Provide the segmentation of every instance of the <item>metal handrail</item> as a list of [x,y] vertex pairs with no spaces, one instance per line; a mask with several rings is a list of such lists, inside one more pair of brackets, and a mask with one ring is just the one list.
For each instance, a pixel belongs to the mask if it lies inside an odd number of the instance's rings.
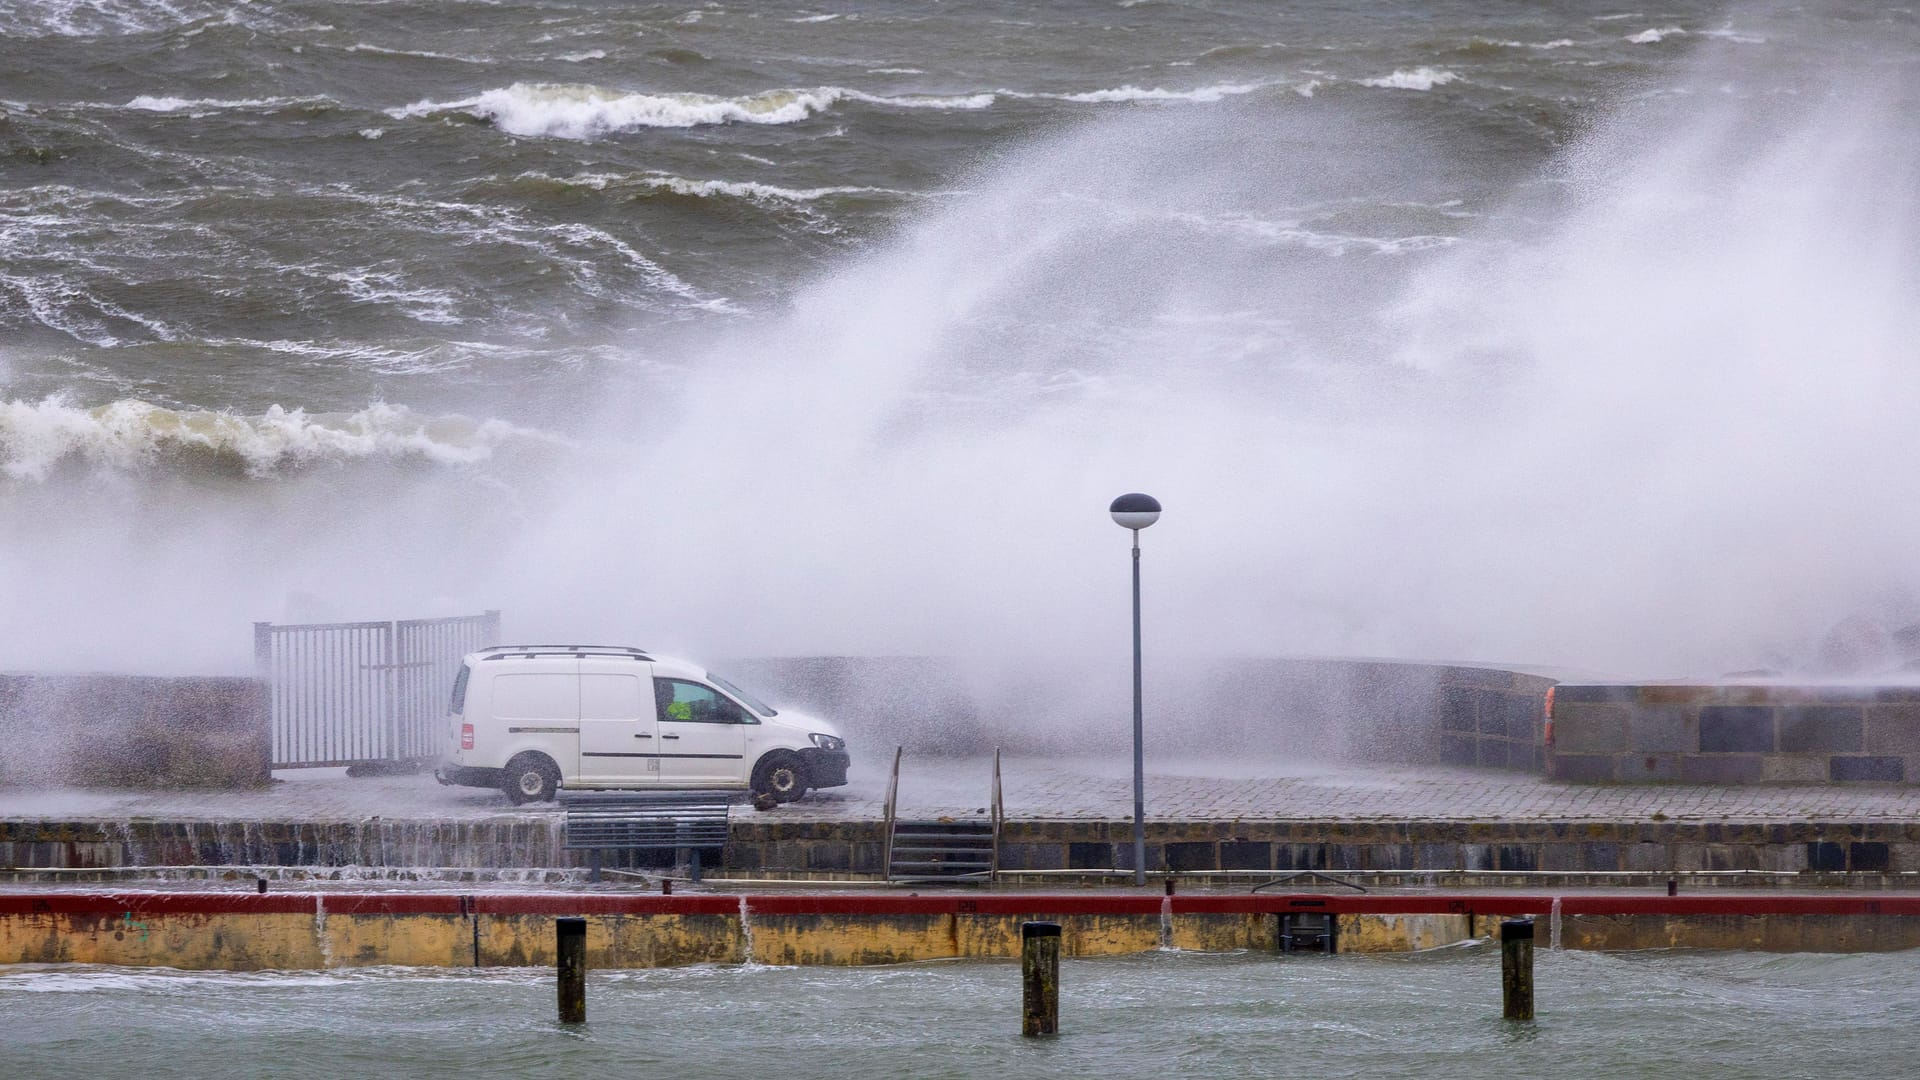
[[897,746],[891,770],[884,811],[883,873],[886,880],[892,881],[892,855],[896,817],[899,776],[900,765],[903,747]]
[[989,877],[989,882],[997,882],[999,871],[999,851],[1002,828],[1004,821],[1004,808],[1001,766],[1001,750],[997,746],[994,751],[993,762],[991,806],[992,826],[992,856]]

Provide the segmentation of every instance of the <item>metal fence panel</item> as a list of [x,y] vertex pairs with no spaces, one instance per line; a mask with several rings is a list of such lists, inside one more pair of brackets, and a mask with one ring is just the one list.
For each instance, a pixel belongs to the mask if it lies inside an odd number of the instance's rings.
[[448,696],[462,656],[499,640],[500,612],[491,610],[480,615],[426,620],[294,625],[254,624],[258,671],[270,682],[274,768],[319,767],[428,760],[439,755],[444,748]]

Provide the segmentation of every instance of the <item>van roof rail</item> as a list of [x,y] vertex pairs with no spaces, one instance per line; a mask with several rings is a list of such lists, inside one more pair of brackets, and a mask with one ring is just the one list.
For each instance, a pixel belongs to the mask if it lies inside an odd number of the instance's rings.
[[554,644],[492,646],[478,650],[487,660],[515,657],[531,658],[535,656],[570,655],[583,658],[587,656],[626,658],[642,661],[650,661],[654,658],[645,651],[639,648],[620,646]]

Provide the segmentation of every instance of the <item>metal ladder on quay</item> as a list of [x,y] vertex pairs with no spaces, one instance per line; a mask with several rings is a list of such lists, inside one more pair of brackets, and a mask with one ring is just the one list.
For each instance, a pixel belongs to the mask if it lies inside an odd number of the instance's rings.
[[897,815],[899,772],[902,748],[896,748],[885,807],[885,851],[883,857],[888,882],[923,884],[990,884],[997,880],[999,841],[1004,818],[999,749],[994,752],[990,819],[984,821],[949,818],[903,820]]

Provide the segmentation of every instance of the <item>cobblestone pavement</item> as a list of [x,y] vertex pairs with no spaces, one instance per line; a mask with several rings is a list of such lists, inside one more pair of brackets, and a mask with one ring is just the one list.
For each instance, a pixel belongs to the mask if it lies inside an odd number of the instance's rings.
[[[1552,783],[1526,774],[1437,767],[1326,766],[1240,760],[1229,762],[1156,763],[1149,767],[1146,786],[1148,820],[1350,820],[1798,822],[1920,821],[1920,785],[1596,786]],[[171,793],[21,790],[0,791],[0,820],[64,819],[71,820],[449,820],[552,815],[553,808],[514,809],[498,791],[439,786],[429,775],[350,779],[334,769],[286,773],[270,788],[253,792]],[[1124,759],[1006,758],[1002,768],[1007,814],[1013,819],[1126,820],[1131,814],[1131,764]],[[902,816],[969,816],[985,813],[990,802],[991,762],[985,758],[923,758],[904,761],[898,802]],[[858,761],[850,786],[819,792],[774,812],[784,820],[825,821],[882,818],[887,775],[881,762]]]

